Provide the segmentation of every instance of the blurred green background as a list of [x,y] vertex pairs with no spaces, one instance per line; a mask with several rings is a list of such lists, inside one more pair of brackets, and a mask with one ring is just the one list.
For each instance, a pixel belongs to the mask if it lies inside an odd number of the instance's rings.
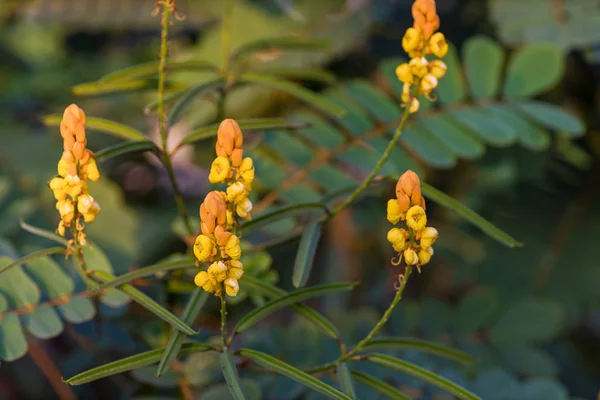
[[[487,400],[595,399],[600,390],[600,211],[598,105],[598,44],[600,40],[600,5],[593,1],[439,0],[440,28],[457,49],[447,62],[454,73],[439,90],[441,113],[453,112],[465,105],[505,104],[511,97],[508,89],[481,97],[470,77],[487,70],[496,53],[477,52],[474,37],[483,48],[503,49],[497,76],[512,75],[505,61],[522,49],[545,42],[543,63],[533,51],[524,76],[542,79],[541,85],[516,96],[555,104],[578,119],[562,120],[549,110],[532,110],[530,123],[509,132],[502,113],[480,125],[466,116],[453,139],[446,139],[448,125],[424,126],[432,132],[407,132],[402,155],[384,173],[402,173],[408,166],[418,171],[426,182],[456,198],[525,245],[520,248],[508,248],[429,200],[428,217],[440,233],[434,260],[408,284],[407,294],[386,330],[389,335],[412,335],[451,344],[473,354],[479,361],[467,369],[419,353],[399,352],[402,357],[464,385]],[[158,136],[156,115],[144,109],[157,98],[153,88],[122,94],[75,96],[72,87],[129,66],[158,59],[159,21],[151,16],[154,4],[146,0],[3,0],[0,4],[0,254],[15,259],[48,243],[19,228],[19,219],[52,231],[58,220],[51,193],[47,188],[61,153],[59,129],[43,125],[42,116],[61,112],[74,101],[90,115],[127,123],[155,140]],[[281,132],[252,132],[247,141],[257,166],[258,196],[265,196],[311,160],[315,147],[306,146],[307,138],[323,148],[334,147],[337,136],[322,134],[323,124],[344,132],[344,137],[372,130],[375,125],[392,121],[398,112],[393,69],[403,55],[400,38],[411,23],[410,0],[238,0],[235,4],[232,47],[265,38],[289,35],[327,38],[332,44],[326,51],[262,52],[246,61],[255,68],[323,69],[336,79],[309,79],[303,84],[352,111],[343,121],[313,114],[289,96],[260,87],[243,87],[228,97],[226,117],[278,117],[315,121],[319,129],[302,131],[301,139]],[[0,301],[0,360],[0,390],[0,399],[177,399],[186,387],[199,399],[227,398],[217,360],[206,354],[192,356],[164,378],[156,378],[151,368],[56,392],[48,381],[165,343],[170,330],[143,310],[116,295],[99,302],[80,297],[59,310],[62,318],[10,314],[21,303]],[[176,209],[166,171],[147,153],[117,157],[100,164],[102,179],[91,188],[103,211],[89,229],[90,238],[105,251],[93,260],[110,264],[117,275],[186,251],[175,221]],[[348,343],[362,338],[392,298],[394,276],[384,206],[393,189],[383,184],[328,225],[320,244],[310,284],[357,279],[363,283],[356,291],[315,304],[341,326]],[[219,63],[221,0],[177,0],[178,10],[187,18],[173,23],[169,55],[176,60],[203,59]],[[312,365],[335,358],[335,344],[316,334],[305,324],[283,313],[269,320],[244,342],[299,365]],[[373,152],[361,153],[334,160],[292,190],[284,191],[276,204],[312,201],[330,190],[340,189],[372,167]],[[213,155],[210,140],[179,151],[173,163],[191,216],[196,219],[198,206],[209,189],[206,169]],[[247,261],[254,274],[289,290],[297,240],[291,240]],[[320,397],[285,379],[248,373],[243,378],[255,397],[277,400]],[[22,292],[23,304],[51,302],[52,296],[42,279],[27,269],[22,276],[0,276],[0,293]],[[196,127],[215,122],[215,100],[209,96],[195,100],[169,134],[175,144]],[[192,284],[173,278],[139,282],[147,293],[179,313]],[[367,372],[384,379],[417,399],[441,399],[449,397],[419,381],[372,367]],[[197,321],[201,338],[210,338],[218,327],[217,303],[209,303]],[[172,74],[172,89],[186,88],[208,79],[198,71]],[[58,272],[75,285],[60,290],[77,294],[84,289],[65,262],[57,256]],[[119,142],[108,135],[88,133],[89,147],[96,151]],[[262,299],[251,296],[234,307],[231,315],[236,318]],[[282,223],[248,240],[257,242],[291,229]],[[378,399],[377,394],[362,387],[361,399]],[[368,142],[364,147],[382,153],[381,142]],[[459,135],[466,126],[477,134]],[[53,315],[51,304],[40,309]]]

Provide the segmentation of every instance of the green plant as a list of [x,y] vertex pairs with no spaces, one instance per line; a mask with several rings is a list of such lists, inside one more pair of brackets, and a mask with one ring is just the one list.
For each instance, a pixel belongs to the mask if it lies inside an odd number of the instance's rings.
[[[156,145],[140,132],[121,123],[89,117],[87,127],[127,140],[95,154],[99,161],[131,152],[150,151],[158,155],[167,169],[176,195],[179,216],[175,225],[185,241],[195,236],[197,228],[188,216],[170,159],[181,147],[214,138],[219,124],[198,127],[173,149],[166,148],[169,124],[174,124],[196,96],[213,97],[218,105],[216,122],[227,115],[226,98],[240,86],[254,84],[285,92],[309,106],[284,118],[238,120],[242,130],[264,132],[261,143],[248,152],[256,162],[258,190],[262,195],[255,207],[257,218],[240,226],[240,232],[252,242],[250,249],[258,255],[266,248],[301,235],[299,250],[295,263],[293,283],[296,289],[307,284],[322,229],[333,215],[339,213],[376,184],[397,179],[398,172],[409,168],[422,172],[420,163],[437,168],[453,167],[458,158],[473,159],[481,157],[487,146],[507,146],[517,141],[533,151],[547,150],[550,140],[547,128],[576,137],[584,132],[579,121],[552,104],[529,100],[555,85],[562,75],[562,59],[553,47],[532,45],[512,57],[507,69],[502,99],[498,99],[504,52],[495,42],[477,37],[465,45],[464,66],[469,87],[468,91],[455,52],[452,48],[448,63],[449,71],[438,87],[439,108],[428,108],[425,103],[399,139],[403,149],[390,140],[390,132],[409,117],[396,106],[403,90],[392,71],[402,60],[389,60],[380,67],[381,87],[365,81],[347,82],[317,94],[283,78],[291,76],[330,82],[330,74],[319,70],[279,70],[274,73],[239,71],[241,55],[267,47],[286,50],[320,48],[322,41],[292,38],[278,38],[249,45],[229,53],[229,26],[226,14],[223,32],[223,57],[220,68],[209,62],[167,63],[167,29],[174,2],[163,2],[161,61],[131,68],[75,89],[78,94],[110,93],[142,88],[154,82],[150,79],[158,70],[159,91],[156,106],[161,128],[161,145]],[[260,276],[243,276],[243,289],[258,307],[240,319],[233,331],[241,333],[280,308],[289,307],[310,323],[311,328],[292,326],[320,336],[330,350],[326,359],[306,357],[300,364],[286,355],[248,348],[232,350],[228,342],[211,339],[187,343],[184,334],[196,333],[190,326],[210,298],[196,287],[179,317],[131,285],[138,278],[172,273],[175,283],[189,277],[181,267],[192,266],[196,260],[186,255],[115,277],[109,264],[84,257],[84,262],[100,286],[89,290],[105,290],[122,301],[131,298],[174,327],[166,345],[76,375],[66,381],[73,386],[136,368],[138,380],[149,380],[142,367],[159,363],[157,374],[163,376],[178,356],[191,355],[188,363],[205,354],[203,374],[220,364],[228,387],[235,398],[259,398],[262,389],[279,383],[258,384],[258,375],[267,369],[332,398],[356,398],[356,382],[394,398],[406,398],[397,388],[379,380],[387,375],[360,370],[355,365],[373,364],[417,378],[462,398],[478,398],[469,391],[403,356],[371,353],[376,348],[424,351],[465,363],[471,360],[465,353],[428,341],[399,337],[385,338],[341,333],[340,325],[299,301],[352,288],[353,284],[341,283],[313,286],[286,293]],[[521,244],[462,204],[425,183],[422,192],[427,199],[451,209],[495,239],[513,248]],[[215,78],[190,88],[167,93],[169,72],[181,69],[209,71]],[[45,249],[13,261],[5,260],[1,269],[5,282],[27,281],[20,272],[20,263],[52,263],[43,256],[66,249]],[[522,319],[549,309],[545,335],[559,329],[561,317],[554,307],[532,301],[525,317],[513,310]],[[502,344],[508,319],[515,317],[504,314],[491,326],[492,345]],[[218,379],[198,377],[200,388],[215,383],[202,398],[223,396],[224,386]],[[6,310],[0,329],[13,329],[2,338],[17,337],[15,328],[18,310]],[[483,321],[463,321],[455,328],[476,330],[483,326]],[[540,332],[522,332],[526,340],[516,344],[527,345],[539,338]],[[558,65],[542,73],[533,61]],[[70,280],[56,273],[51,282],[64,284]],[[283,340],[276,351],[286,353],[290,345]],[[52,127],[61,119],[50,115],[45,122]],[[385,321],[375,319],[373,336]],[[533,348],[526,347],[533,359],[540,356]],[[349,173],[340,165],[351,165],[357,173]],[[53,234],[36,229],[34,233],[56,238]],[[332,376],[318,379],[313,375],[326,372]],[[345,343],[361,343],[353,349],[347,349]],[[86,248],[101,255],[100,246]],[[23,353],[11,347],[15,358]],[[173,104],[167,119],[166,104]],[[403,289],[410,273],[409,268],[403,281]],[[311,348],[299,345],[298,353]],[[31,298],[23,306],[38,303]],[[329,379],[336,375],[340,385]],[[190,381],[193,373],[183,372]]]

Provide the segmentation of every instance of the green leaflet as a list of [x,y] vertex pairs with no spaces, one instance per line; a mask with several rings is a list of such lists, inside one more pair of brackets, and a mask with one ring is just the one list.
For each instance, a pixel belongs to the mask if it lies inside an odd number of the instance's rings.
[[[125,284],[119,287],[120,291],[127,295],[133,300],[179,330],[189,335],[192,335],[196,333],[193,329],[179,319],[169,311],[160,305],[152,299],[132,286]],[[91,276],[103,283],[113,280],[115,278],[111,274],[103,271],[91,270]]]
[[496,240],[510,247],[521,247],[522,244],[503,231],[498,228],[461,203],[435,188],[423,182],[422,181],[421,188],[424,196],[429,199],[449,209],[454,211],[471,223],[479,228],[485,233]]
[[[122,359],[94,368],[76,375],[64,381],[66,383],[73,386],[88,383],[99,379],[153,364],[159,361],[165,349],[166,348],[159,348]],[[188,343],[183,345],[178,354],[180,356],[186,355],[198,352],[203,352],[212,350],[211,346],[195,343]]]
[[[185,336],[178,330],[174,330],[169,337],[169,341],[161,358],[156,372],[156,376],[160,376],[168,371],[170,364],[175,358],[179,352],[180,349],[186,336]],[[201,288],[196,288],[188,302],[182,314],[181,319],[186,325],[191,325],[208,299],[209,294]]]
[[378,337],[369,341],[363,349],[365,351],[381,349],[409,349],[429,353],[465,364],[470,364],[474,361],[473,358],[463,351],[433,342],[409,337],[402,338],[390,337]]
[[318,221],[307,224],[304,229],[301,237],[300,242],[296,256],[293,271],[293,283],[296,288],[303,287],[306,283],[309,277],[311,271],[320,237],[321,237],[322,223],[323,222]]
[[402,372],[422,380],[443,390],[460,399],[475,400],[482,400],[477,396],[466,389],[438,375],[418,366],[398,359],[393,357],[381,354],[373,354],[367,356],[366,360],[375,364]]
[[240,332],[248,328],[272,313],[287,306],[304,300],[336,292],[349,290],[357,284],[353,282],[341,282],[339,283],[328,284],[306,288],[284,295],[273,300],[263,306],[256,309],[247,314],[238,321],[233,331]]
[[249,349],[240,349],[240,355],[249,358],[262,367],[269,369],[298,382],[321,393],[330,398],[337,399],[351,400],[351,397],[326,384],[312,376],[274,357],[258,351]]
[[246,398],[241,387],[240,381],[235,363],[230,353],[229,349],[225,347],[222,354],[220,356],[220,360],[223,373],[225,379],[228,385],[231,394],[235,400],[246,400]]
[[156,145],[152,142],[148,140],[134,140],[130,141],[124,142],[102,149],[94,154],[96,161],[102,161],[116,157],[121,155],[130,153],[139,152],[151,151],[157,153],[159,150]]

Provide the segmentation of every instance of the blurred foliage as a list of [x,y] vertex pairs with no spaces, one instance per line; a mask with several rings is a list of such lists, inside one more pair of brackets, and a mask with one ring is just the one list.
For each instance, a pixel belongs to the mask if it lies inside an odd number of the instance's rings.
[[[450,74],[440,82],[436,107],[420,111],[381,173],[394,176],[410,167],[525,244],[523,248],[508,250],[429,198],[428,207],[441,235],[435,261],[412,284],[383,335],[431,340],[462,349],[478,361],[469,368],[429,353],[387,347],[384,352],[440,374],[486,399],[591,399],[598,393],[598,322],[600,269],[594,240],[600,233],[596,155],[588,149],[590,135],[577,117],[556,103],[565,70],[565,49],[596,44],[595,21],[598,5],[588,1],[556,2],[489,0],[489,18],[504,45],[526,44],[514,51],[492,39],[475,35],[452,49],[447,59]],[[337,82],[334,74],[321,68],[335,66],[366,40],[374,18],[393,19],[395,7],[406,13],[410,2],[323,2],[306,0],[293,2],[236,2],[232,47],[293,34],[305,39],[329,39],[332,47],[287,52],[271,48],[251,52],[238,64],[241,69],[306,83],[323,100],[348,112],[342,119],[296,102],[293,93],[283,94],[255,82],[238,87],[226,100],[227,115],[237,118],[284,117],[282,128],[253,128],[251,156],[255,159],[260,197],[253,200],[262,215],[286,206],[334,200],[371,170],[399,119],[398,97],[402,90],[393,73],[399,58],[381,60],[371,74]],[[157,36],[104,47],[97,54],[77,52],[68,46],[70,30],[157,29],[158,22],[150,17],[152,4],[138,5],[119,19],[63,11],[39,12],[41,2],[33,1],[1,28],[0,101],[4,107],[0,152],[0,265],[53,244],[19,228],[19,217],[34,226],[55,227],[54,203],[46,186],[61,148],[54,128],[41,128],[38,117],[61,109],[74,99],[69,89],[119,69],[155,59]],[[0,280],[0,358],[10,361],[25,355],[29,340],[59,338],[42,344],[65,377],[124,356],[167,345],[170,330],[115,289],[90,298],[74,268],[60,254],[33,260],[2,273]],[[103,206],[102,216],[89,229],[94,251],[87,255],[99,269],[121,275],[142,265],[179,260],[185,248],[162,170],[148,154],[126,154],[102,162],[102,168],[115,182],[104,179],[92,189]],[[328,296],[315,307],[331,318],[349,345],[363,338],[392,294],[381,195],[392,184],[378,185],[338,224],[327,227],[318,249],[310,283],[338,281],[341,275],[364,283],[350,295]],[[153,365],[133,370],[127,379],[106,380],[74,389],[80,398],[123,397],[137,399],[176,399],[181,387],[200,393],[198,399],[223,399],[229,396],[216,353],[195,353],[158,379]],[[243,338],[241,346],[264,351],[294,365],[309,367],[338,357],[338,343],[286,310],[267,320]],[[260,227],[245,237],[251,247],[284,241],[269,251],[246,255],[247,275],[290,290],[295,238],[316,210],[301,209],[299,215]],[[216,120],[216,90],[201,92],[197,88],[214,78],[205,69],[169,73],[171,106],[193,90],[172,133],[173,146]],[[198,43],[187,43],[179,31],[170,51],[176,61],[219,60],[218,27],[207,24],[221,15],[221,1],[181,2],[186,21],[173,27],[202,30]],[[130,124],[152,141],[157,138],[153,115],[141,117],[143,108],[153,108],[155,79],[143,77],[147,88],[137,92],[88,97],[80,103],[91,114]],[[179,150],[175,164],[193,217],[207,188],[199,183],[211,146],[209,133]],[[240,380],[248,399],[322,398],[290,379],[241,368]],[[193,287],[188,274],[158,273],[159,282],[141,277],[135,285],[179,315]],[[363,361],[350,367],[396,387],[416,399],[442,398],[441,391],[419,380]],[[0,397],[39,398],[43,391],[24,378],[33,367],[20,362],[1,364]],[[209,342],[218,329],[216,302],[210,299],[195,321],[202,329],[190,342]],[[244,285],[230,314],[235,319],[274,296]],[[122,143],[109,135],[89,135],[91,147],[101,149]],[[369,386],[355,382],[359,399],[384,398]],[[337,377],[321,375],[321,380],[338,388]],[[136,2],[106,2],[108,10]]]

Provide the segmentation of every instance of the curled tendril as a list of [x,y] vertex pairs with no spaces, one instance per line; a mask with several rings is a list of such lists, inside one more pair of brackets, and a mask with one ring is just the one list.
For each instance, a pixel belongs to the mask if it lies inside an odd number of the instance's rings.
[[398,275],[398,279],[394,284],[394,288],[397,292],[399,290],[402,284],[402,282],[404,278],[404,274],[400,274]]
[[395,258],[395,257],[391,259],[391,264],[395,266],[397,266],[401,264],[402,260],[402,255],[399,253],[397,258]]
[[178,11],[176,6],[175,4],[175,0],[160,0],[162,1],[157,1],[155,4],[155,8],[152,13],[151,15],[154,17],[158,15],[160,13],[160,9],[165,6],[169,7],[169,12],[174,15],[175,19],[179,21],[185,20],[186,17]]

